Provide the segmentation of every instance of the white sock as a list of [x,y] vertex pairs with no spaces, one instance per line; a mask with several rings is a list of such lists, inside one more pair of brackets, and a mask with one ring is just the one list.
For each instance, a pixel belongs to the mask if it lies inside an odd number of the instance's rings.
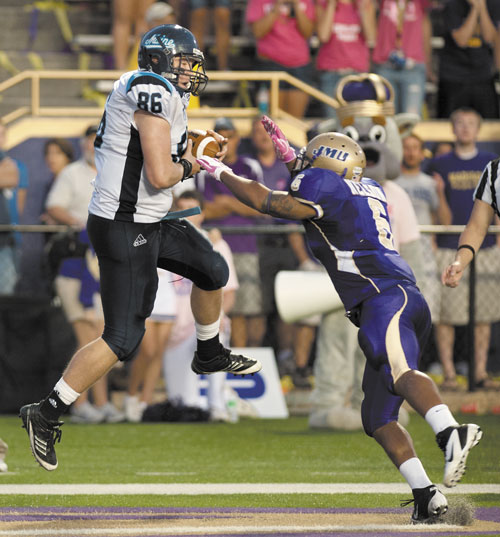
[[74,390],[66,383],[62,377],[61,377],[59,381],[55,385],[54,389],[61,400],[64,404],[69,405],[73,403],[81,394]]
[[449,409],[447,405],[443,404],[439,404],[429,409],[425,415],[425,419],[432,428],[435,434],[437,434],[450,426],[454,426],[458,425],[457,421],[454,418]]
[[412,489],[419,488],[424,488],[432,484],[427,475],[420,460],[416,457],[413,457],[404,462],[399,468],[400,473],[408,483]]
[[218,335],[219,331],[220,323],[220,318],[212,324],[206,325],[202,325],[195,322],[196,332],[196,336],[198,340],[204,341],[213,338]]

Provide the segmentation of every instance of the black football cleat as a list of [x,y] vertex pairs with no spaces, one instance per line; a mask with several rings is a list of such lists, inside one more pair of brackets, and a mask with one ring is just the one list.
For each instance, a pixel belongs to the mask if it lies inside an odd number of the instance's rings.
[[219,372],[229,372],[235,375],[240,375],[253,374],[261,370],[262,364],[257,360],[252,359],[242,355],[232,354],[230,350],[222,347],[222,349],[220,353],[208,361],[200,360],[197,352],[195,352],[191,365],[191,369],[198,374],[209,374]]
[[442,522],[442,516],[448,511],[448,504],[446,498],[438,489],[435,485],[431,485],[423,488],[412,489],[413,499],[400,503],[403,507],[414,502],[414,510],[410,520],[411,524],[434,524]]
[[23,422],[23,426],[27,431],[30,441],[31,449],[34,456],[38,463],[45,469],[49,471],[55,470],[58,465],[57,459],[54,447],[55,441],[60,442],[62,432],[59,428],[64,422],[47,420],[41,415],[39,402],[21,407],[19,416]]

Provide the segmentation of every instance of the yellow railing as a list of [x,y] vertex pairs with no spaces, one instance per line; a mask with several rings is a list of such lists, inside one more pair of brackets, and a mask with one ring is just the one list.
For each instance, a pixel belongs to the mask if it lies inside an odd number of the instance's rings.
[[[11,78],[0,83],[0,94],[26,81],[31,81],[31,92],[29,104],[19,107],[0,118],[5,125],[24,116],[43,117],[93,117],[100,116],[103,108],[88,106],[71,107],[59,106],[42,106],[40,88],[42,80],[80,80],[84,83],[95,80],[115,80],[121,75],[122,71],[110,70],[54,70],[40,71],[28,70],[15,75]],[[286,82],[303,91],[312,97],[331,106],[337,106],[337,101],[313,87],[284,72],[224,71],[208,72],[211,81],[233,81],[237,82],[248,81],[266,81],[270,83],[270,93],[269,112],[274,118],[295,119],[279,108],[279,85],[280,81]],[[253,107],[246,107],[216,108],[202,107],[188,110],[190,117],[197,118],[211,117],[223,115],[234,117],[251,117],[257,113],[257,109]]]
[[[116,80],[123,72],[114,70],[26,70],[0,83],[0,99],[3,93],[27,81],[31,83],[30,94],[25,104],[0,117],[0,121],[7,125],[19,119],[59,118],[61,120],[73,119],[98,121],[102,113],[102,106],[44,106],[41,100],[41,81],[46,80],[78,80],[82,82],[82,92],[92,81],[107,80]],[[281,81],[286,82],[317,100],[335,108],[339,105],[336,100],[308,84],[284,72],[258,71],[213,71],[208,73],[211,81],[235,82],[239,84],[247,82],[268,82],[270,90],[269,113],[273,118],[285,122],[282,125],[288,138],[297,145],[303,145],[305,141],[305,133],[314,121],[313,118],[299,120],[279,108],[279,85]],[[243,123],[248,131],[249,120],[259,112],[255,106],[240,107],[236,106],[224,107],[202,106],[198,108],[189,108],[188,117],[203,124],[203,128],[210,125],[214,118],[222,116],[237,118]],[[428,142],[439,141],[452,141],[454,137],[449,121],[444,120],[421,121],[415,128],[415,132]],[[500,140],[500,121],[484,121],[479,136],[479,141]]]

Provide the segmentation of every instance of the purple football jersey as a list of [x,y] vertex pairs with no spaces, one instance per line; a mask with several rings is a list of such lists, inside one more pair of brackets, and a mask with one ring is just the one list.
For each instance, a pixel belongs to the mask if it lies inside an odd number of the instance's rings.
[[296,176],[291,184],[290,191],[291,195],[305,203],[316,205],[322,217],[304,221],[307,240],[315,256],[325,267],[346,309],[351,309],[366,299],[400,283],[415,284],[415,278],[411,269],[394,248],[392,232],[388,216],[386,197],[379,183],[364,177],[360,183],[343,179],[333,171],[316,168],[310,168]]

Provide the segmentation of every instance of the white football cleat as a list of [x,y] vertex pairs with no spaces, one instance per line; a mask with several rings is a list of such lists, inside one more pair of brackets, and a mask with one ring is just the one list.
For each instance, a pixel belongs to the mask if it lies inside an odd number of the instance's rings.
[[445,457],[445,463],[443,483],[446,487],[453,487],[457,485],[466,470],[466,461],[470,451],[480,440],[482,436],[482,431],[478,425],[472,424],[465,424],[458,426],[451,426],[436,435],[436,441],[443,452]]

